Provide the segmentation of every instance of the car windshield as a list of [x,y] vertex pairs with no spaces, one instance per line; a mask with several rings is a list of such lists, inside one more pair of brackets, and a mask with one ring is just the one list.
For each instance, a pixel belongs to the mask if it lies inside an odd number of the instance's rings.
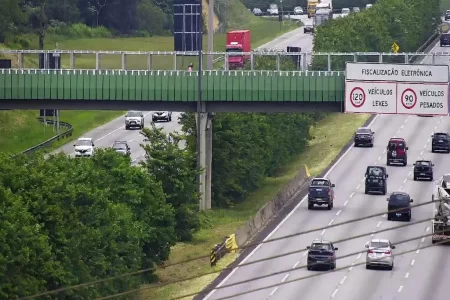
[[435,137],[439,139],[443,139],[447,138],[447,135],[443,133],[439,133],[435,134]]
[[360,134],[369,134],[371,133],[370,129],[365,128],[361,128],[357,130],[357,133]]
[[127,115],[127,117],[140,117],[140,112],[128,112]]
[[391,196],[389,201],[391,204],[400,205],[404,205],[408,204],[410,199],[408,195],[404,194],[395,194]]
[[370,247],[373,248],[388,248],[390,247],[389,243],[385,242],[380,242],[382,241],[377,242],[371,241],[370,243]]
[[113,146],[114,149],[125,150],[126,150],[126,145],[123,143],[115,143]]
[[271,4],[269,5],[270,9],[277,9],[278,8],[276,4]]
[[391,142],[389,143],[389,147],[391,150],[395,150],[398,146],[398,148],[403,149],[404,147],[404,143],[400,142]]
[[416,164],[416,166],[430,166],[431,164],[431,162],[427,161],[417,161]]
[[92,144],[90,140],[78,140],[76,144],[76,146],[92,146]]
[[312,250],[329,250],[327,251],[333,250],[331,244],[327,243],[313,243],[311,247]]
[[383,174],[383,169],[382,169],[379,167],[369,167],[368,170],[368,174],[372,176],[382,176]]
[[329,185],[327,180],[322,180],[314,179],[316,180],[312,180],[311,185],[312,186],[327,186]]

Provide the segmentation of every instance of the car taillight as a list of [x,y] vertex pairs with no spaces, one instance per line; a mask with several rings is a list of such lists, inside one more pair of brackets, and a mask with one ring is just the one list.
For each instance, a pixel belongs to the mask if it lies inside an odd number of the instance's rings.
[[391,254],[391,252],[390,251],[386,251],[385,254]]
[[370,250],[367,252],[372,254],[375,253],[371,250]]

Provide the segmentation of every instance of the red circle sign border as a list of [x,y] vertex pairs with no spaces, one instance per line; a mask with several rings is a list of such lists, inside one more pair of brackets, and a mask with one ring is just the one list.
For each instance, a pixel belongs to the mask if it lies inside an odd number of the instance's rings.
[[[366,95],[363,89],[359,87],[356,87],[352,89],[350,93],[350,100],[351,104],[356,108],[359,108],[364,105],[364,104],[366,100]],[[362,92],[363,96],[363,100],[360,105],[356,105],[353,101],[352,94],[353,96],[353,94],[356,90],[360,90]]]
[[[401,102],[404,108],[406,109],[410,109],[414,108],[417,102],[417,95],[413,89],[409,88],[408,88],[404,90],[401,96]],[[412,106],[411,107],[407,107],[403,101],[404,96],[407,91],[408,93],[408,91],[412,92],[412,93],[414,96],[414,101]]]

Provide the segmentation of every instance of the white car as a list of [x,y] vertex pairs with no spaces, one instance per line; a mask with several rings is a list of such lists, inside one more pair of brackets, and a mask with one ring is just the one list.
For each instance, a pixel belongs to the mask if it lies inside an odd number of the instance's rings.
[[95,146],[93,141],[92,138],[79,138],[74,146],[75,148],[75,157],[92,157],[94,154],[95,150]]
[[144,127],[144,116],[142,112],[140,111],[128,111],[126,115],[125,116],[125,129],[128,130],[133,127],[138,127],[136,128],[143,129]]
[[394,256],[392,250],[396,248],[388,239],[373,239],[364,246],[367,248],[366,261],[366,269],[369,269],[373,267],[379,267],[386,268],[392,270],[394,266]]
[[343,8],[341,12],[341,16],[344,17],[344,16],[348,16],[350,13],[351,12],[349,8]]
[[297,15],[303,15],[304,13],[303,9],[301,8],[303,7],[295,7],[293,11],[294,14]]
[[374,5],[370,4],[367,4],[366,7],[366,9],[368,9],[372,7]]

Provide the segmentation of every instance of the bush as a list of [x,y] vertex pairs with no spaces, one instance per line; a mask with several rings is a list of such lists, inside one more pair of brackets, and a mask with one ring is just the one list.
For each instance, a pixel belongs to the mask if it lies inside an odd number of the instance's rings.
[[[0,153],[0,238],[2,242],[0,249],[0,299],[14,299],[45,291],[83,283],[152,267],[167,259],[171,247],[175,242],[175,222],[174,211],[165,201],[165,196],[161,187],[150,175],[139,168],[132,167],[130,158],[118,154],[110,150],[99,150],[93,159],[74,159],[61,154],[46,159],[41,155],[28,156],[20,155],[13,158]],[[142,282],[155,279],[151,271],[144,276],[126,277],[81,289],[49,296],[45,299],[92,299],[137,288]]]
[[[371,9],[342,18],[330,20],[326,25],[316,27],[313,52],[392,52],[391,47],[394,41],[399,45],[401,52],[415,52],[436,30],[440,20],[439,0],[413,0],[409,1],[397,0],[378,0]],[[327,57],[315,56],[312,63],[313,70],[327,70]],[[353,61],[353,57],[344,57],[340,58],[333,58],[333,70],[344,70],[346,61]],[[358,57],[358,61],[379,61],[377,56],[370,57]],[[404,57],[400,56],[396,58],[385,59],[385,62],[404,62]]]
[[102,26],[96,27],[90,27],[84,24],[80,23],[74,23],[76,24],[67,25],[63,24],[55,26],[49,27],[48,33],[54,35],[59,35],[64,36],[70,38],[110,38],[114,35],[107,28]]

